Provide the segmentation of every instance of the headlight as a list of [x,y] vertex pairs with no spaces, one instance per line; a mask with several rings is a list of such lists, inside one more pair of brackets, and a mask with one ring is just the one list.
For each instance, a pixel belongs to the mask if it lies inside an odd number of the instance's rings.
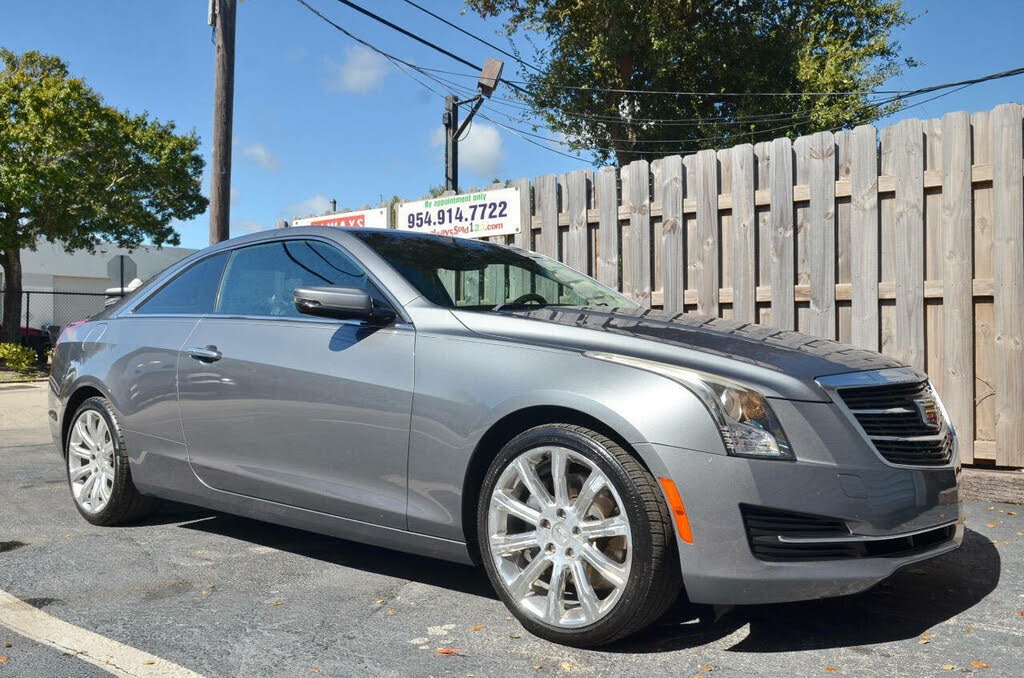
[[704,402],[720,429],[727,451],[730,455],[791,460],[795,458],[779,422],[766,399],[761,393],[737,382],[700,372],[653,361],[621,355],[598,352],[586,352],[588,357],[638,368],[672,379],[690,390]]

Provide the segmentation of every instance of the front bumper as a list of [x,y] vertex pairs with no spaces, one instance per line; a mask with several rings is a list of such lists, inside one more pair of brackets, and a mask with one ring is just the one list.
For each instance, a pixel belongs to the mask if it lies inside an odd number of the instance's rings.
[[[959,498],[959,468],[955,452],[949,465],[938,467],[896,467],[883,461],[865,439],[849,423],[834,404],[774,401],[771,402],[798,457],[796,462],[742,458],[650,444],[642,456],[654,459],[651,469],[672,479],[679,490],[692,530],[693,544],[677,540],[685,587],[691,602],[715,604],[752,604],[805,600],[849,594],[865,590],[904,566],[956,549],[963,540],[962,507]],[[836,518],[846,523],[854,537],[896,537],[951,525],[952,537],[927,546],[890,555],[832,559],[769,561],[754,556],[739,506],[743,505]]]

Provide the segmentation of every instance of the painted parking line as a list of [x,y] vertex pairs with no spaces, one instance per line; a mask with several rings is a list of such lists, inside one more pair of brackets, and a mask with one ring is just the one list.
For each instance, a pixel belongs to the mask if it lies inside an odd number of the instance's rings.
[[0,589],[0,625],[36,642],[50,646],[96,666],[120,678],[203,678],[200,674],[163,659],[56,618]]

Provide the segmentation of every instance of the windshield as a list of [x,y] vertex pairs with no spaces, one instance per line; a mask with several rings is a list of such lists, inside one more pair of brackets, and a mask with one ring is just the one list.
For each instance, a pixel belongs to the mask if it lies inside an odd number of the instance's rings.
[[551,305],[580,307],[595,306],[638,308],[638,304],[592,279],[554,260],[532,253],[476,240],[414,234],[404,234],[368,229],[351,232],[391,265],[428,300],[443,307],[485,311],[518,310]]

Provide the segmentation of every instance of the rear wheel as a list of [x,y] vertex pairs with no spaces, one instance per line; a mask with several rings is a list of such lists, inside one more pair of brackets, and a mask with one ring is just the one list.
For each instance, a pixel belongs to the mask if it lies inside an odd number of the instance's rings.
[[555,424],[536,427],[516,437],[501,450],[485,477],[478,510],[478,537],[487,574],[503,601],[529,631],[552,641],[583,647],[601,645],[635,633],[658,619],[673,604],[682,587],[669,515],[656,481],[634,457],[608,437],[583,427]]
[[92,397],[83,402],[75,414],[68,433],[65,449],[68,482],[76,508],[87,521],[96,525],[113,525],[138,519],[151,510],[153,501],[139,494],[132,482],[128,459],[121,431],[110,403],[103,397]]

